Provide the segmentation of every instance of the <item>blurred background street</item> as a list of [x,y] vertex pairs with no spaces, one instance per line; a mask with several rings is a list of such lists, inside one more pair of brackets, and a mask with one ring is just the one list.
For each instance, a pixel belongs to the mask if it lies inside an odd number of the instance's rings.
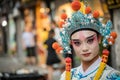
[[[19,77],[19,80],[49,80],[47,79],[48,71],[48,67],[46,63],[47,55],[47,47],[48,47],[45,43],[45,42],[48,38],[50,29],[54,29],[55,33],[54,39],[58,42],[60,43],[59,34],[59,28],[58,30],[59,24],[60,16],[62,13],[66,13],[69,17],[73,12],[70,6],[70,2],[72,2],[72,0],[0,0],[0,76],[1,80],[9,80],[9,79],[14,77],[14,79],[12,80],[17,80]],[[87,2],[91,6],[93,10],[99,10],[100,14],[100,17],[103,18],[103,22],[105,23],[106,21],[110,19],[113,23],[113,27],[112,29],[117,32],[118,36],[116,42],[113,46],[109,48],[111,55],[110,53],[108,64],[109,65],[118,70],[120,70],[120,61],[119,63],[120,55],[120,5],[120,0],[80,0],[83,4]],[[54,70],[52,74],[53,78],[53,80],[59,80],[61,73],[65,70],[64,63],[59,63],[61,64],[54,64],[53,66]],[[75,67],[81,64],[79,62],[80,59],[74,54],[72,54],[73,62],[72,67]],[[61,53],[61,54],[64,59],[66,55],[63,53]],[[30,55],[26,52],[32,52],[32,54]],[[84,9],[84,7],[81,8]],[[34,75],[36,76],[31,76]]]

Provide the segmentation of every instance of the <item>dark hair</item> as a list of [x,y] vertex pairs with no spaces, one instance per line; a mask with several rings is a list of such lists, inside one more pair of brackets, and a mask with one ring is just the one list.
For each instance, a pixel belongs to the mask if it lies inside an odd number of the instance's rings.
[[92,29],[88,28],[87,29],[85,28],[86,29],[82,28],[84,29],[79,29],[73,32],[70,36],[71,38],[72,34],[74,34],[76,32],[84,30],[87,30],[94,31],[97,35],[98,38],[100,35],[100,33]]
[[55,33],[53,29],[52,28],[49,32],[49,34],[54,34]]
[[55,33],[53,29],[52,28],[49,32],[49,38],[52,38],[53,37]]

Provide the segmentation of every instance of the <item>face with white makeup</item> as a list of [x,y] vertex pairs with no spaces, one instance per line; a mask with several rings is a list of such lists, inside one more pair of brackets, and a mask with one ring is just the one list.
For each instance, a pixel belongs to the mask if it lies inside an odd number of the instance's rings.
[[88,30],[82,30],[78,31],[72,34],[71,36],[71,40],[73,48],[77,56],[79,56],[82,62],[88,62],[94,60],[96,57],[96,60],[99,56],[99,45],[101,37],[100,39],[100,37],[96,32]]

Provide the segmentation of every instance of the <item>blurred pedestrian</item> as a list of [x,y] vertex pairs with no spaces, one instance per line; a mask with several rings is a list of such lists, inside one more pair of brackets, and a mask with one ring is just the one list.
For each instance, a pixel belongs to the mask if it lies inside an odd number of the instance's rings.
[[24,31],[22,35],[23,41],[22,39],[23,44],[23,48],[26,50],[27,54],[26,56],[27,56],[26,60],[26,64],[35,65],[36,63],[36,55],[35,42],[35,37],[33,31],[32,33],[32,28],[28,26],[26,26]]
[[53,29],[55,33],[55,37],[54,35],[55,40],[56,40],[60,43],[61,43],[59,39],[60,39],[60,33],[59,35],[60,31],[60,28],[59,30],[58,26],[55,21],[52,21],[51,24],[51,29]]
[[53,29],[52,28],[49,32],[49,36],[47,40],[46,39],[45,43],[47,46],[47,58],[46,62],[48,70],[48,80],[53,80],[53,76],[52,78],[54,70],[54,66],[56,63],[56,65],[62,62],[64,63],[64,61],[62,55],[56,53],[56,51],[52,48],[52,44],[55,42],[58,42],[54,39],[55,33]]

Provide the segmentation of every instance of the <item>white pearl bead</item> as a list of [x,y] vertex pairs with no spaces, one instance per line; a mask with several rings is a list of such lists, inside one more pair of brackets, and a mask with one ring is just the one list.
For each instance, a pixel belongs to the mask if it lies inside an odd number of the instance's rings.
[[104,43],[103,46],[106,47],[108,45]]
[[91,20],[92,24],[94,21],[95,20]]
[[109,44],[110,45],[114,44],[110,41]]
[[106,38],[107,40],[109,37],[109,35],[107,35]]
[[61,55],[63,52],[63,50],[60,50]]

